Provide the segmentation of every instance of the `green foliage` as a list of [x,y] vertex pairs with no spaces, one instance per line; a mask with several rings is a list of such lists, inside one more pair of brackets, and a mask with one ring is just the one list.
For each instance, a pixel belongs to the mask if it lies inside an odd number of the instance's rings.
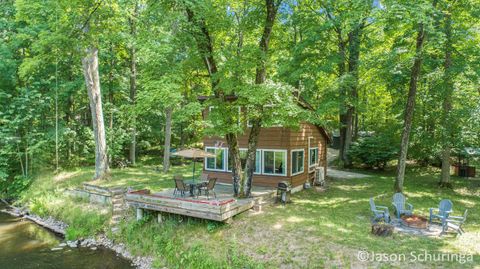
[[187,237],[194,230],[215,233],[215,231],[208,227],[214,226],[218,228],[219,224],[214,225],[206,221],[191,219],[187,219],[180,216],[171,215],[166,217],[161,224],[157,223],[152,216],[146,217],[139,221],[132,220],[127,222],[123,222],[121,226],[120,232],[115,235],[117,239],[123,242],[135,251],[141,254],[149,254],[154,253],[156,258],[154,262],[157,267],[166,266],[176,268],[263,268],[262,264],[255,262],[243,255],[237,248],[234,242],[230,243],[219,253],[215,253],[208,249],[201,241],[197,241],[190,243]]
[[87,201],[75,198],[67,197],[59,193],[46,192],[39,196],[30,199],[29,202],[31,212],[42,217],[46,217],[51,216],[68,224],[66,231],[66,240],[72,240],[92,236],[104,231],[111,216],[109,210],[98,206],[93,206]]
[[[14,198],[19,197],[21,193],[29,187],[32,181],[32,177],[26,177],[21,175],[17,175],[9,182],[6,178],[3,182],[5,184],[0,184],[0,188],[2,188],[3,187],[7,195]],[[4,176],[6,177],[6,173]]]
[[363,138],[360,138],[357,142],[353,143],[349,152],[350,155],[354,161],[362,165],[364,165],[370,168],[375,168],[384,169],[388,163],[390,161],[396,158],[398,154],[398,141],[391,136],[381,135],[376,135]]

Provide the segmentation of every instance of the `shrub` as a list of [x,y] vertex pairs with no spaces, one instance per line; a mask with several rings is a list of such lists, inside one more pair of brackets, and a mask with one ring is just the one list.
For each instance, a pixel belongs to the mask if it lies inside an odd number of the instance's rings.
[[393,137],[382,135],[369,137],[361,138],[356,142],[352,144],[349,154],[354,162],[372,168],[384,169],[388,162],[396,158],[398,153],[398,144]]

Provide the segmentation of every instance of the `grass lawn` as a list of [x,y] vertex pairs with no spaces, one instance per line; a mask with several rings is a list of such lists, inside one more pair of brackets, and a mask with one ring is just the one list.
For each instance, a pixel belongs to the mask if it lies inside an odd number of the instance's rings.
[[[357,258],[358,250],[366,250],[370,252],[405,255],[405,261],[393,262],[394,266],[400,268],[438,267],[457,268],[472,268],[480,266],[480,215],[477,208],[480,203],[480,180],[467,180],[453,177],[454,189],[440,189],[435,186],[439,176],[435,170],[420,168],[408,170],[405,182],[405,193],[417,213],[428,216],[428,208],[437,206],[441,198],[451,199],[454,204],[454,215],[461,215],[468,207],[469,213],[465,227],[467,233],[460,237],[448,236],[441,238],[429,238],[398,234],[385,238],[370,235],[370,215],[368,199],[373,196],[377,204],[391,207],[392,186],[394,178],[392,172],[372,173],[372,178],[329,181],[328,191],[318,192],[311,190],[301,191],[292,196],[293,202],[285,207],[276,205],[265,208],[261,213],[248,212],[235,217],[232,225],[226,225],[208,221],[172,216],[161,224],[156,223],[153,215],[138,223],[132,219],[122,224],[122,228],[115,238],[126,243],[135,253],[156,256],[155,266],[173,268],[301,268],[392,267],[390,262],[360,262]],[[85,235],[106,229],[108,214],[85,203],[73,203],[59,193],[62,188],[76,186],[92,177],[93,171],[90,167],[53,175],[47,173],[37,179],[19,202],[29,204],[32,209],[71,221],[79,221],[73,215],[80,214],[82,220],[91,214],[98,214],[97,221],[90,223],[85,231],[75,231],[83,225],[76,225],[72,236]],[[109,186],[128,185],[137,188],[149,188],[155,191],[174,186],[171,180],[173,174],[191,175],[191,165],[174,167],[168,176],[148,166],[112,171],[111,179],[100,184]],[[427,251],[431,254],[452,253],[473,255],[473,262],[460,263],[453,261],[444,263],[432,262],[412,263],[410,254],[413,250],[418,254]],[[61,213],[65,203],[71,209]]]

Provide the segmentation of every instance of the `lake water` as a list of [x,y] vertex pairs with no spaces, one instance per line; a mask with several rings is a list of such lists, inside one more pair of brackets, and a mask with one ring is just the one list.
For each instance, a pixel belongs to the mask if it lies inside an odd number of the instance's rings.
[[[134,268],[128,260],[116,256],[113,251],[102,248],[95,250],[88,248],[73,248],[65,247],[61,250],[51,251],[61,243],[62,239],[49,231],[29,221],[0,212],[0,269],[24,269],[37,268],[46,269],[55,268],[62,269],[66,268],[77,269],[82,269],[86,268],[91,269],[119,269]],[[0,205],[0,209],[3,209],[3,205]]]

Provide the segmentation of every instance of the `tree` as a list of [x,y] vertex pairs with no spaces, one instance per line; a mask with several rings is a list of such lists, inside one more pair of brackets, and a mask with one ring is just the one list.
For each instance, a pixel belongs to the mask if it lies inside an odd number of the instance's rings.
[[404,116],[404,124],[402,133],[400,151],[397,168],[397,173],[394,188],[396,192],[403,192],[403,183],[404,181],[408,147],[413,117],[413,113],[415,108],[415,101],[417,89],[417,83],[420,75],[422,60],[422,52],[425,35],[424,25],[421,21],[418,25],[415,54],[415,59],[411,71],[408,95],[406,105]]
[[443,187],[451,187],[450,180],[450,173],[451,137],[451,131],[452,133],[450,122],[453,120],[449,117],[452,109],[452,102],[451,100],[453,92],[452,70],[452,25],[451,10],[446,10],[444,17],[444,33],[446,38],[444,47],[445,54],[444,58],[443,93],[443,102],[442,106],[443,110],[441,119],[443,128],[442,133],[442,158],[441,177],[439,185]]
[[107,174],[109,170],[109,163],[107,151],[107,146],[103,113],[102,102],[102,98],[100,86],[100,78],[98,66],[98,48],[94,45],[95,41],[90,36],[90,20],[101,4],[99,1],[88,15],[81,29],[81,30],[87,37],[85,53],[82,59],[82,64],[87,91],[89,99],[95,143],[95,172],[94,179],[103,179]]
[[108,172],[109,168],[107,150],[105,130],[103,113],[98,66],[98,49],[95,47],[86,48],[85,56],[82,60],[85,82],[90,102],[90,108],[92,116],[92,120],[95,142],[95,174],[94,179],[101,179],[105,177]]
[[[260,57],[256,67],[255,84],[260,85],[265,83],[267,78],[267,66],[266,66],[269,56],[269,46],[273,28],[278,10],[283,0],[265,0],[266,10],[266,16],[262,35],[259,43]],[[248,197],[251,195],[251,191],[253,176],[255,169],[256,150],[261,127],[262,125],[262,116],[250,118],[252,126],[249,134],[246,167],[246,179],[244,182],[240,181],[240,192],[243,196]],[[254,108],[258,110],[260,115],[263,115],[263,105]],[[238,156],[238,163],[240,160],[239,155],[239,151],[235,152]]]
[[[136,0],[134,3],[133,13],[129,21],[130,27],[130,34],[132,39],[132,43],[130,49],[130,101],[132,104],[132,106],[135,106],[135,102],[137,93],[137,68],[136,49],[135,38],[136,40],[137,30],[138,8],[138,3]],[[135,127],[136,122],[134,118],[132,124],[131,137],[131,141],[129,151],[129,158],[132,165],[135,165],[136,161],[136,125]]]
[[[193,33],[198,49],[210,78],[211,88],[217,100],[217,104],[223,108],[225,126],[229,126],[224,135],[228,145],[230,160],[233,164],[232,171],[232,178],[235,196],[248,197],[250,194],[253,175],[258,137],[262,124],[263,112],[265,103],[259,103],[249,102],[249,120],[252,126],[249,131],[247,158],[245,170],[247,174],[243,174],[243,169],[240,158],[240,152],[237,139],[239,134],[242,130],[238,125],[239,120],[238,115],[238,108],[241,101],[234,103],[228,100],[226,92],[232,95],[240,94],[245,88],[239,89],[231,86],[232,81],[243,83],[238,77],[238,73],[234,72],[237,77],[220,79],[221,73],[218,68],[218,63],[214,56],[218,52],[214,51],[214,45],[212,39],[211,33],[206,23],[206,18],[199,14],[199,5],[194,5],[190,3],[185,5],[186,12],[188,21],[194,25],[198,30]],[[261,86],[267,81],[267,67],[269,44],[278,9],[283,1],[265,0],[265,21],[258,46],[258,54],[255,54],[256,60],[254,85],[245,85],[245,87],[251,88],[262,92],[270,88]],[[243,34],[239,34],[235,55],[240,56],[244,39]],[[250,67],[239,65],[239,73],[246,76]],[[227,20],[231,20],[233,16],[227,18]],[[232,9],[232,13],[238,13]]]
[[[396,178],[394,185],[394,190],[397,192],[403,192],[403,187],[409,142],[410,135],[412,127],[413,117],[415,106],[416,97],[418,80],[419,80],[421,72],[423,57],[423,48],[426,36],[424,21],[420,20],[417,24],[417,35],[415,49],[415,54],[413,63],[410,74],[410,78],[408,94],[404,115],[404,121],[401,139],[400,151],[398,161]],[[436,4],[436,0],[434,0],[433,7],[435,8]],[[427,16],[428,12],[425,16]]]

